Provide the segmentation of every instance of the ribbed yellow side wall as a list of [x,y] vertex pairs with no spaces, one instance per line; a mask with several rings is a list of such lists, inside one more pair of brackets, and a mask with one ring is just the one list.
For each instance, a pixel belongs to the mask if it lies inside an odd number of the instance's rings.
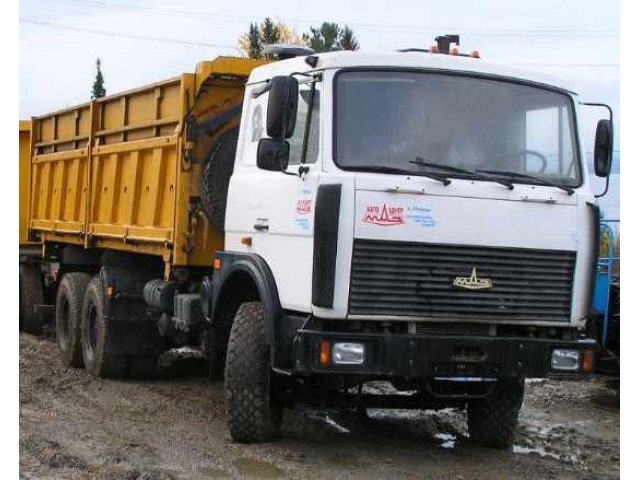
[[245,82],[252,69],[265,62],[246,59],[219,58],[198,64],[196,72],[97,100],[33,119],[30,168],[31,191],[24,194],[30,201],[23,201],[22,174],[21,169],[21,241],[26,234],[27,214],[23,224],[22,207],[28,204],[29,228],[44,242],[74,243],[90,248],[108,248],[162,256],[168,266],[211,266],[215,250],[223,248],[223,232],[216,232],[198,208],[199,186],[204,152],[213,139],[207,137],[187,142],[184,125],[188,113],[196,124],[242,103]]

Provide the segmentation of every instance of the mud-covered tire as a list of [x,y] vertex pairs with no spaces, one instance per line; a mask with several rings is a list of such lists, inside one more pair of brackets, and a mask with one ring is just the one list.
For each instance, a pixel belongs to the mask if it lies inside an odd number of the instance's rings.
[[201,186],[202,202],[206,215],[218,231],[223,231],[225,218],[227,194],[230,180],[233,170],[239,130],[236,126],[216,138],[209,151],[201,178]]
[[35,265],[21,265],[19,268],[19,324],[20,330],[34,334],[41,334],[43,327],[43,320],[41,315],[34,313],[34,309],[35,305],[44,304],[44,291],[40,269]]
[[127,372],[127,357],[113,352],[116,339],[110,338],[107,320],[104,314],[104,298],[100,278],[97,274],[90,281],[85,293],[82,310],[81,325],[81,334],[82,354],[86,370],[95,377],[115,378],[124,376]]
[[519,412],[521,407],[524,395],[524,380],[504,380],[499,382],[492,394],[485,398],[470,401],[467,408],[469,436],[474,443],[492,448],[505,449],[512,446]]
[[55,316],[56,342],[63,361],[66,366],[80,367],[84,365],[82,354],[80,326],[84,296],[87,286],[92,277],[86,273],[73,272],[64,275],[57,290]]
[[272,388],[272,373],[270,365],[269,350],[265,336],[265,319],[264,308],[260,302],[248,302],[240,305],[233,322],[226,356],[225,387],[227,402],[228,424],[232,440],[238,442],[262,442],[279,435],[283,414],[283,404],[274,398]]

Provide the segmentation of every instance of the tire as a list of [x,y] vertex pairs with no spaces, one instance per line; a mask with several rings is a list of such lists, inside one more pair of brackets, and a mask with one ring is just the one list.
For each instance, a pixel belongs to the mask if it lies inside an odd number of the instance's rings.
[[512,447],[519,412],[523,401],[524,393],[524,380],[519,380],[504,380],[499,382],[494,391],[489,397],[470,401],[467,408],[469,436],[473,442],[487,447],[504,449]]
[[34,313],[34,306],[44,304],[44,291],[41,274],[38,266],[28,265],[21,265],[19,268],[19,322],[20,330],[34,334],[40,334],[43,329],[44,323],[41,315]]
[[234,127],[221,135],[215,140],[208,154],[201,178],[201,191],[204,210],[209,219],[218,231],[223,231],[225,218],[227,194],[230,180],[233,170],[239,131],[238,127]]
[[84,295],[91,277],[88,273],[65,273],[58,288],[56,299],[55,322],[56,341],[65,366],[83,367],[80,327]]
[[265,336],[265,318],[263,306],[260,302],[248,302],[240,305],[233,322],[226,356],[225,386],[230,434],[233,441],[242,443],[267,441],[280,433],[284,405],[273,397],[272,378],[268,345]]
[[619,357],[620,355],[620,282],[615,280],[610,284],[609,313],[609,317],[606,348]]
[[115,339],[110,338],[107,320],[104,315],[104,300],[101,281],[99,275],[95,275],[90,281],[85,293],[82,310],[81,325],[81,336],[82,354],[86,370],[94,377],[116,378],[124,376],[127,371],[127,360],[126,356],[113,353]]

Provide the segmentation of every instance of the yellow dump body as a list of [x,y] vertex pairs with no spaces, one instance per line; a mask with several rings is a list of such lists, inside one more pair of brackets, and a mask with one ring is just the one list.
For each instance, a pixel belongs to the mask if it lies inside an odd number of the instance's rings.
[[28,214],[29,206],[29,195],[30,185],[29,181],[30,175],[30,121],[19,121],[19,245],[28,245],[28,228],[29,218]]
[[[198,206],[203,156],[213,138],[205,136],[189,142],[186,137],[185,118],[188,114],[197,123],[241,104],[246,80],[252,69],[265,61],[223,57],[199,63],[195,72],[32,119],[30,229],[44,242],[73,243],[89,248],[105,248],[162,256],[169,272],[175,266],[211,266],[214,251],[223,247],[223,232],[215,231]],[[235,125],[230,123],[220,133]]]

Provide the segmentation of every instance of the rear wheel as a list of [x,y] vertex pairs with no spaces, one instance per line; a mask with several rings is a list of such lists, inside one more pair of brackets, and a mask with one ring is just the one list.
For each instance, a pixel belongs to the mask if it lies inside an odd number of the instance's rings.
[[235,316],[231,330],[226,359],[225,381],[228,415],[228,423],[232,439],[237,442],[260,442],[268,440],[279,434],[283,415],[283,404],[274,397],[273,376],[270,364],[269,349],[265,336],[265,314],[261,302],[247,302],[240,306]]
[[74,273],[64,274],[57,292],[55,316],[56,336],[57,344],[63,360],[67,366],[79,367],[83,366],[80,325],[84,295],[91,276],[85,273]]
[[87,371],[96,377],[120,377],[125,375],[127,370],[127,358],[123,355],[114,352],[115,339],[110,338],[107,320],[104,314],[104,300],[101,282],[99,276],[94,276],[89,283],[84,298],[81,322],[81,340],[83,360]]
[[35,306],[44,304],[44,292],[41,273],[37,265],[21,265],[19,269],[19,322],[20,330],[30,333],[37,334],[41,333],[43,328],[43,320],[40,314],[35,313]]
[[483,446],[505,449],[511,447],[516,429],[518,416],[524,398],[524,379],[504,380],[500,381],[491,395],[486,398],[471,400],[467,408],[469,433],[471,440]]

